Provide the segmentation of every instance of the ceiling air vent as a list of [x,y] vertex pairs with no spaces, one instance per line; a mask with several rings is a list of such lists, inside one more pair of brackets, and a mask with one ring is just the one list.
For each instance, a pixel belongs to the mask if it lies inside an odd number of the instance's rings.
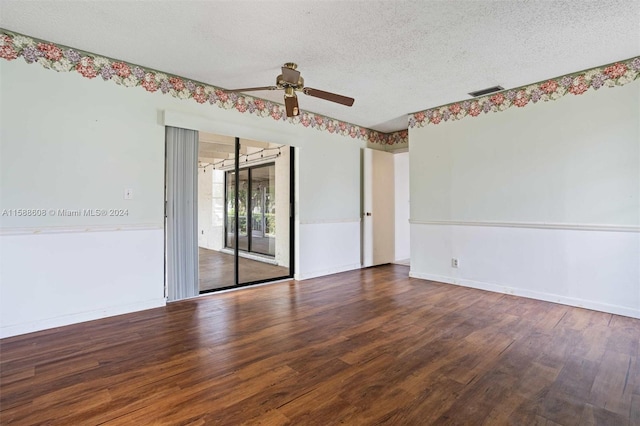
[[504,88],[500,86],[494,86],[492,87],[468,93],[472,96],[475,97],[479,97],[488,94],[504,90]]

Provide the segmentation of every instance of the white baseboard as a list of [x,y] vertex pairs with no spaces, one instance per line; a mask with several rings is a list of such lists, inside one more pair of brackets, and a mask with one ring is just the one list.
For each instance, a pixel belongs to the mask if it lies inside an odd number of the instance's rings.
[[305,272],[300,274],[294,274],[294,278],[296,281],[300,281],[318,277],[329,275],[337,273],[349,271],[358,269],[362,268],[360,264],[350,264],[333,268],[321,270]]
[[446,276],[410,271],[409,276],[415,278],[472,288],[494,292],[507,294],[539,300],[562,304],[570,306],[582,308],[640,319],[640,310],[621,306],[613,305],[575,298],[523,289],[516,288],[497,284],[457,278]]
[[77,313],[74,314],[13,325],[0,326],[0,338],[4,338],[43,330],[109,317],[124,314],[165,306],[167,301],[163,298],[140,302],[132,304],[101,309],[93,311]]

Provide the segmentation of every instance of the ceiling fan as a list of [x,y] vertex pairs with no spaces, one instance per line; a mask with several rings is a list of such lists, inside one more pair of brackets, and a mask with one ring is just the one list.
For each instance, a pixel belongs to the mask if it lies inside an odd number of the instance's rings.
[[304,80],[297,69],[297,64],[288,61],[282,68],[282,74],[277,77],[275,86],[254,87],[226,90],[229,92],[243,92],[267,90],[284,90],[284,99],[287,118],[299,115],[298,102],[296,92],[302,92],[307,95],[327,100],[348,106],[352,106],[354,102],[353,98],[348,97],[304,86]]

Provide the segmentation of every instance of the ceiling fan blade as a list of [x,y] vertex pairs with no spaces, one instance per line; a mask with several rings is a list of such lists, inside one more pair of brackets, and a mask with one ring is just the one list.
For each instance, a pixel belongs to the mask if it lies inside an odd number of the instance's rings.
[[354,102],[354,99],[349,97],[344,96],[328,92],[316,89],[306,87],[302,90],[307,95],[315,97],[334,102],[348,106],[352,106]]
[[284,101],[285,101],[285,105],[286,113],[287,117],[291,117],[299,115],[299,110],[297,96],[293,95],[295,96],[288,97],[290,96],[285,96]]
[[284,81],[293,85],[297,85],[300,77],[300,72],[296,70],[287,67],[283,67],[281,68],[282,72],[282,78]]
[[244,92],[255,91],[272,90],[276,90],[279,88],[276,86],[266,86],[262,87],[252,87],[248,88],[232,89],[225,89],[226,92]]

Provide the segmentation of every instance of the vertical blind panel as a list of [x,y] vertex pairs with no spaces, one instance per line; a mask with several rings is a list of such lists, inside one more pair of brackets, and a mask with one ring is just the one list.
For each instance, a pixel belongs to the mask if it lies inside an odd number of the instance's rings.
[[173,301],[196,296],[199,292],[198,267],[197,214],[197,173],[198,151],[198,132],[191,130],[166,126],[166,186],[167,208],[166,214],[167,240],[167,276],[168,300]]

